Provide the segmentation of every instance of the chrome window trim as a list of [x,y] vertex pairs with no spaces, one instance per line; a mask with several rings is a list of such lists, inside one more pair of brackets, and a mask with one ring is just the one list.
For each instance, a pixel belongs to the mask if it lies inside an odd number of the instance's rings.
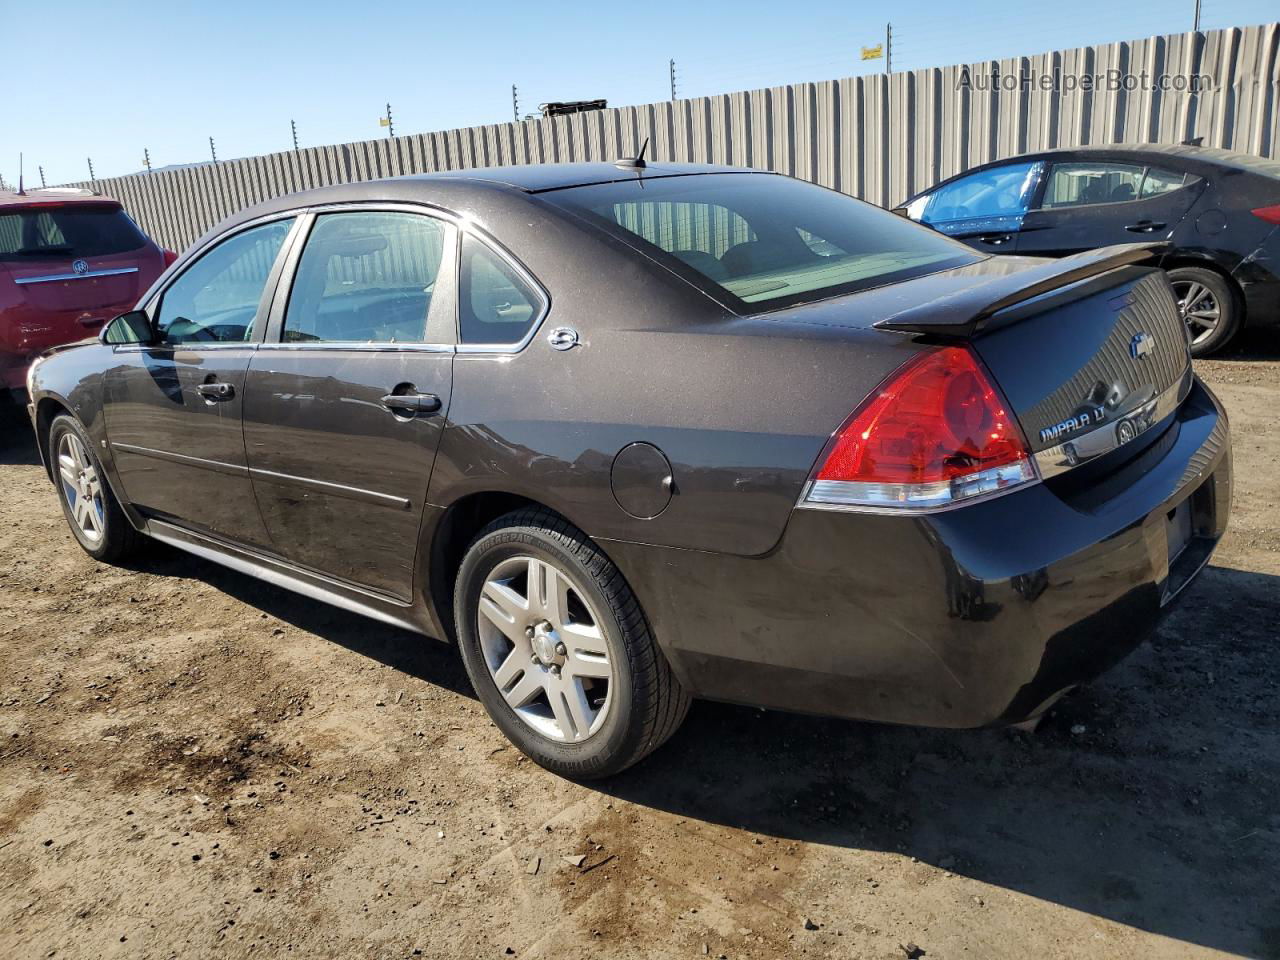
[[112,268],[86,271],[85,273],[72,273],[45,275],[31,277],[15,278],[14,283],[19,285],[84,279],[137,273],[139,268],[135,266],[130,267]]
[[1152,424],[1129,440],[1158,429],[1174,413],[1190,388],[1190,377],[1183,376],[1160,394],[1143,404],[1093,429],[1033,454],[1036,467],[1042,478],[1049,479],[1114,451],[1130,441],[1119,439],[1119,424],[1139,416],[1149,416]]
[[165,351],[174,352],[216,350],[226,350],[240,348],[253,352],[263,345],[259,342],[251,340],[249,341],[186,341],[175,343],[162,342],[151,344],[110,344],[114,353],[131,353],[149,351]]
[[256,344],[259,349],[273,351],[341,351],[407,353],[454,353],[456,348],[452,345],[439,343],[425,343],[366,341],[281,342],[277,340]]

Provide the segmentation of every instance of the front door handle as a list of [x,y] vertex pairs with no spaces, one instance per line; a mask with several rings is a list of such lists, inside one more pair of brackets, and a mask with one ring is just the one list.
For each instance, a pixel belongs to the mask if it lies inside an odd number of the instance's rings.
[[987,235],[979,237],[981,243],[998,246],[1008,243],[1013,239],[1012,234],[1001,234]]
[[235,394],[234,386],[230,383],[222,382],[211,382],[198,385],[196,389],[201,396],[212,401],[223,401],[232,399]]
[[394,412],[405,413],[430,413],[438,411],[441,407],[441,399],[434,394],[416,393],[406,394],[389,394],[381,398],[381,402],[384,407]]
[[1150,233],[1164,228],[1167,224],[1164,222],[1160,222],[1149,220],[1143,220],[1136,223],[1128,225],[1124,228],[1129,232],[1142,233]]

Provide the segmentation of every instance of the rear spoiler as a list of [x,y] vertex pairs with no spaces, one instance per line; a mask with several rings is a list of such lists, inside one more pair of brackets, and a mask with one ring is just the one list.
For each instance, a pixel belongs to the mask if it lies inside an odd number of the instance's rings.
[[1156,259],[1170,248],[1167,242],[1114,245],[1017,270],[994,278],[986,277],[972,286],[914,306],[874,323],[877,329],[922,333],[954,338],[969,338],[981,331],[992,317],[1002,311],[1045,294],[1126,266]]

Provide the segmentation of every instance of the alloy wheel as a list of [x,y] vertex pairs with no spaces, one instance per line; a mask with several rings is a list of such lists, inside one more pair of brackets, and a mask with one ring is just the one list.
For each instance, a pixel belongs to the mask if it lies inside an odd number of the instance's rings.
[[599,731],[609,710],[613,683],[613,669],[600,620],[581,591],[565,572],[543,559],[519,555],[500,562],[487,576],[478,601],[478,628],[481,650],[492,679],[502,697],[522,721],[542,735],[559,742],[579,742]]
[[59,441],[57,455],[62,493],[67,503],[73,524],[86,542],[97,544],[102,540],[105,529],[105,515],[101,480],[82,441],[75,433],[65,432]]
[[1203,284],[1193,280],[1175,280],[1172,284],[1182,319],[1189,326],[1193,345],[1202,343],[1214,335],[1222,320],[1222,308],[1212,290]]

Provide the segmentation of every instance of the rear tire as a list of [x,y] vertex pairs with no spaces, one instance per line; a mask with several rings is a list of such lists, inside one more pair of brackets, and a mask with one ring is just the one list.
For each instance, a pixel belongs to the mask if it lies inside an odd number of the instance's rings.
[[101,464],[93,451],[93,444],[83,427],[71,415],[63,414],[54,418],[48,434],[48,453],[59,500],[72,534],[87,554],[104,563],[117,563],[136,553],[145,539],[130,523],[112,492]]
[[537,763],[562,776],[583,780],[610,776],[634,764],[664,743],[680,727],[691,702],[654,640],[638,602],[617,568],[583,533],[549,510],[531,507],[499,518],[479,533],[463,559],[455,587],[454,613],[461,656],[472,685],[493,721],[516,747]]
[[1242,308],[1236,293],[1229,282],[1213,270],[1195,267],[1181,267],[1168,271],[1168,278],[1173,288],[1182,318],[1189,328],[1192,356],[1197,357],[1207,356],[1225,347],[1240,327]]

